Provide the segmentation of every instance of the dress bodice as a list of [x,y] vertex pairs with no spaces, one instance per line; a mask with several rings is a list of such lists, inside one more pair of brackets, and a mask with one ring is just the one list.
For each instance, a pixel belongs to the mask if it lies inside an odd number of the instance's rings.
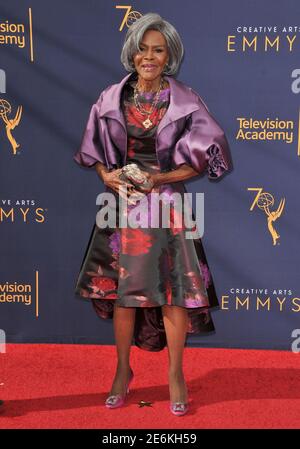
[[[129,80],[125,85],[122,94],[122,108],[126,123],[128,140],[127,141],[127,158],[126,163],[135,163],[145,170],[151,169],[151,166],[157,168],[156,144],[156,136],[158,124],[166,112],[169,105],[170,92],[170,88],[167,87],[161,90],[158,101],[149,117],[153,124],[147,129],[142,122],[149,116],[141,113],[136,107],[134,100],[134,88],[135,80]],[[143,109],[150,111],[156,92],[142,92],[138,94],[138,101]]]

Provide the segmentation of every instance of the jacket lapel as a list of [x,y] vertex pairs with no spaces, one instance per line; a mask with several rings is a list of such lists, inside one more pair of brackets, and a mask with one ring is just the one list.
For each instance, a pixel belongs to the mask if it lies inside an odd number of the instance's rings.
[[[158,137],[162,130],[170,123],[190,114],[201,107],[196,95],[190,88],[171,76],[164,75],[170,86],[170,102],[166,112],[160,122],[157,129],[157,151],[159,151],[159,139]],[[127,133],[125,120],[122,109],[120,105],[122,89],[126,82],[133,74],[129,73],[118,83],[112,85],[104,92],[99,113],[99,117],[108,117],[117,120],[121,125],[125,134],[118,137],[118,141],[124,142],[120,148],[123,154],[123,158],[124,164],[126,159],[125,151],[122,149],[127,147]],[[159,155],[158,158],[160,160]]]
[[[173,77],[164,75],[170,86],[170,103],[168,108],[158,126],[157,134],[159,134],[161,131],[167,124],[187,115],[200,108],[195,96],[191,89]],[[125,119],[122,110],[120,106],[121,94],[123,87],[132,74],[132,72],[123,78],[120,83],[110,86],[106,94],[104,94],[100,111],[100,117],[104,116],[116,119],[120,121],[126,130]]]

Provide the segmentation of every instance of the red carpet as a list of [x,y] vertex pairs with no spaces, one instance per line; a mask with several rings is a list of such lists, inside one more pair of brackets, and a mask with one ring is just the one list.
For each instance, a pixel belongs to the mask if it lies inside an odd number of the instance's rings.
[[[171,428],[197,428],[201,429],[216,428],[300,428],[300,354],[282,351],[207,349],[186,348],[185,353],[185,374],[192,402],[190,413],[182,417],[171,416],[168,408],[167,355],[166,349],[159,353],[151,353],[132,347],[132,366],[136,375],[125,407],[114,410],[105,409],[103,403],[110,388],[115,366],[115,346],[35,344],[8,344],[6,354],[0,354],[0,398],[5,400],[5,407],[0,416],[0,428],[7,428]],[[139,408],[137,403],[141,400],[154,402],[152,407]]]

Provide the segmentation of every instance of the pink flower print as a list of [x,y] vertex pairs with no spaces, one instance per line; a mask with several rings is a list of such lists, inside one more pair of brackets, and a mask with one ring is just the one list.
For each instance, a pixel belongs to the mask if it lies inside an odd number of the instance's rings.
[[94,277],[91,279],[91,283],[89,286],[93,291],[90,296],[96,298],[107,297],[107,292],[111,293],[113,292],[111,291],[116,289],[116,284],[114,280],[110,278],[106,277]]
[[122,279],[126,279],[129,275],[130,277],[130,274],[124,267],[120,267],[119,270],[120,278]]
[[109,238],[110,240],[109,247],[111,248],[114,255],[117,254],[119,254],[120,250],[120,235],[119,231],[114,231]]
[[204,281],[205,287],[206,288],[208,288],[211,282],[211,275],[208,266],[204,263],[200,261],[200,266],[202,273]]
[[133,256],[137,256],[143,254],[147,254],[153,244],[153,237],[145,233],[139,228],[134,229],[128,228],[124,228],[121,236],[122,246],[122,252],[129,255]]
[[119,262],[118,260],[114,260],[113,262],[109,264],[114,270],[119,270]]

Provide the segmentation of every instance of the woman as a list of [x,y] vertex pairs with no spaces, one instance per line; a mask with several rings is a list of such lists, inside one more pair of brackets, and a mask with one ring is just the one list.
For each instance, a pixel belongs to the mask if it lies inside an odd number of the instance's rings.
[[[138,188],[122,175],[122,167],[134,162],[149,181],[150,187],[143,192],[147,198],[154,193],[161,194],[168,198],[176,193],[182,198],[186,191],[183,181],[198,175],[205,171],[211,179],[217,178],[229,168],[229,148],[224,132],[213,118],[197,93],[173,77],[179,68],[184,52],[182,42],[175,28],[157,14],[148,13],[132,24],[126,35],[120,59],[129,74],[118,83],[107,87],[92,107],[80,149],[74,157],[76,162],[85,167],[94,167],[106,187],[106,191],[114,194],[116,198],[130,198],[138,192]],[[133,374],[129,358],[132,339],[139,348],[150,351],[160,351],[167,343],[169,359],[169,377],[170,411],[176,415],[186,414],[188,407],[188,393],[182,368],[183,354],[187,333],[200,333],[214,330],[209,309],[218,304],[213,282],[202,246],[200,238],[189,239],[185,238],[186,225],[175,226],[175,217],[182,213],[171,201],[169,227],[122,228],[118,220],[116,225],[104,228],[95,224],[79,274],[75,292],[82,297],[91,299],[97,314],[104,319],[113,318],[118,361],[115,376],[106,404],[110,409],[123,405]],[[119,221],[120,211],[117,203],[114,210]],[[134,203],[128,204],[129,211],[137,207]],[[148,208],[144,213],[149,218],[151,214]]]

